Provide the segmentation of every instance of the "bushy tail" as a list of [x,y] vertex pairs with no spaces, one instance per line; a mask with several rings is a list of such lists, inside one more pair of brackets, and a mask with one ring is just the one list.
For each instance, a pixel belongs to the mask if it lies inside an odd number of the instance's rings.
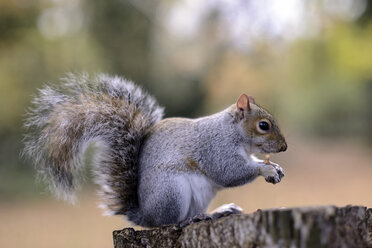
[[25,137],[25,143],[24,154],[31,158],[37,167],[41,178],[48,182],[52,191],[58,196],[68,200],[73,201],[75,197],[74,193],[79,185],[84,163],[84,154],[88,147],[93,144],[95,148],[93,157],[95,180],[101,187],[100,193],[104,196],[104,205],[109,214],[124,214],[138,205],[137,194],[137,160],[141,143],[148,129],[163,117],[163,109],[159,107],[155,100],[131,82],[118,77],[112,77],[100,74],[92,78],[85,74],[78,76],[70,74],[65,78],[61,80],[61,85],[57,87],[46,86],[33,100],[33,106],[29,111],[25,125],[29,132]]

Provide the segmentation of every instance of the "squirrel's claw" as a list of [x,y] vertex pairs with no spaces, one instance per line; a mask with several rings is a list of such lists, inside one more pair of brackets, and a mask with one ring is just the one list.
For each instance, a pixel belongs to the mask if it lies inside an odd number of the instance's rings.
[[274,177],[270,176],[268,177],[266,177],[265,180],[270,183],[275,184],[280,182],[282,180],[278,177],[272,176]]
[[187,218],[184,220],[178,223],[179,227],[182,228],[183,228],[191,224],[196,223],[201,221],[210,220],[212,219],[211,215],[203,213],[200,213],[196,215],[191,217]]
[[280,179],[281,179],[285,176],[283,168],[282,168],[277,164],[272,164],[272,165],[276,170],[276,171],[278,174]]
[[278,173],[281,180],[285,175],[284,172],[282,168],[279,169],[281,170],[277,170]]

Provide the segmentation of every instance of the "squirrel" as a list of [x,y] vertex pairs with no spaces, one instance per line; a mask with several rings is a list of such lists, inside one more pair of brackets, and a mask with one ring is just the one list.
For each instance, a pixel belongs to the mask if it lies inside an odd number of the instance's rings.
[[25,136],[23,154],[32,160],[37,168],[39,177],[48,182],[49,187],[58,197],[71,202],[75,201],[75,191],[79,188],[86,160],[84,155],[88,147],[93,147],[92,169],[95,183],[100,185],[99,194],[103,199],[102,207],[111,215],[125,215],[129,221],[139,226],[152,227],[177,223],[191,223],[198,220],[218,217],[241,212],[241,208],[233,204],[225,204],[210,215],[204,213],[216,192],[224,188],[239,186],[252,181],[259,176],[263,176],[268,183],[279,183],[284,175],[283,169],[277,164],[255,158],[254,153],[275,153],[287,150],[287,144],[274,117],[251,97],[243,94],[239,97],[236,103],[215,114],[195,119],[181,118],[163,118],[163,110],[154,99],[131,81],[115,76],[99,74],[92,77],[87,74],[78,75],[70,73],[60,80],[59,86],[47,85],[34,97],[25,122],[27,132]]

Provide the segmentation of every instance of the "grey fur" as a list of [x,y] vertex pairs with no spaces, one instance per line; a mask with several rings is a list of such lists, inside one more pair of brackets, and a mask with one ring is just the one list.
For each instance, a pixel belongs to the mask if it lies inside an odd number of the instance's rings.
[[104,199],[104,206],[109,214],[122,214],[137,206],[137,158],[143,138],[148,129],[162,118],[163,111],[152,97],[144,93],[140,88],[129,81],[118,77],[112,77],[102,74],[97,75],[91,79],[87,74],[79,75],[70,74],[65,78],[61,79],[60,87],[45,86],[33,100],[33,106],[29,111],[25,126],[30,131],[25,137],[25,145],[24,154],[33,160],[38,169],[40,177],[48,182],[52,191],[65,200],[74,201],[74,192],[79,185],[83,164],[83,156],[88,146],[93,145],[97,148],[93,159],[94,167],[95,181],[102,186],[100,192]]
[[[138,192],[140,209],[133,216],[142,215],[141,223],[136,223],[147,226],[156,226],[179,222],[199,213],[204,213],[215,193],[222,188],[239,186],[250,182],[260,175],[267,177],[273,177],[272,183],[278,183],[284,174],[280,167],[272,162],[273,166],[267,165],[253,156],[252,152],[264,152],[257,147],[256,143],[264,142],[268,144],[265,148],[274,152],[278,151],[279,142],[286,142],[278,130],[274,130],[278,133],[275,141],[261,137],[249,137],[242,128],[242,120],[236,120],[237,109],[233,105],[223,111],[213,115],[193,120],[181,118],[175,118],[165,119],[156,124],[150,131],[141,150],[139,161],[139,185]],[[257,106],[249,113],[254,116],[261,115],[275,123],[270,113]],[[197,166],[190,166],[190,161]],[[130,213],[129,219],[133,218]]]
[[[173,118],[161,120],[163,112],[152,98],[145,94],[134,84],[120,78],[101,75],[91,79],[86,75],[79,77],[72,75],[63,80],[62,88],[45,87],[35,99],[26,126],[35,132],[26,138],[25,153],[32,158],[40,170],[40,174],[50,182],[51,188],[59,194],[70,197],[78,185],[78,180],[82,166],[82,156],[87,146],[92,143],[98,147],[95,158],[95,178],[101,189],[109,214],[124,214],[133,223],[144,226],[156,226],[179,222],[204,212],[218,190],[228,187],[234,187],[250,182],[261,175],[269,182],[278,183],[284,175],[282,168],[276,164],[267,165],[253,156],[253,152],[278,152],[286,149],[286,143],[275,120],[270,113],[253,103],[245,110],[238,109],[235,104],[216,114],[197,119]],[[270,134],[264,135],[258,134],[254,124],[261,119],[269,120],[273,126]]]

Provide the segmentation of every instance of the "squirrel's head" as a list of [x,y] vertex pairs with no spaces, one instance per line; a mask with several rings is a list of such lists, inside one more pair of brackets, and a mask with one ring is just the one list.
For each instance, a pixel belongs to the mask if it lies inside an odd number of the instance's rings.
[[237,101],[236,106],[235,119],[240,127],[244,134],[249,137],[249,141],[251,148],[252,152],[266,153],[275,153],[285,151],[287,148],[287,144],[284,137],[281,133],[277,122],[273,116],[266,110],[260,106],[256,104],[254,98],[245,94],[242,94]]

